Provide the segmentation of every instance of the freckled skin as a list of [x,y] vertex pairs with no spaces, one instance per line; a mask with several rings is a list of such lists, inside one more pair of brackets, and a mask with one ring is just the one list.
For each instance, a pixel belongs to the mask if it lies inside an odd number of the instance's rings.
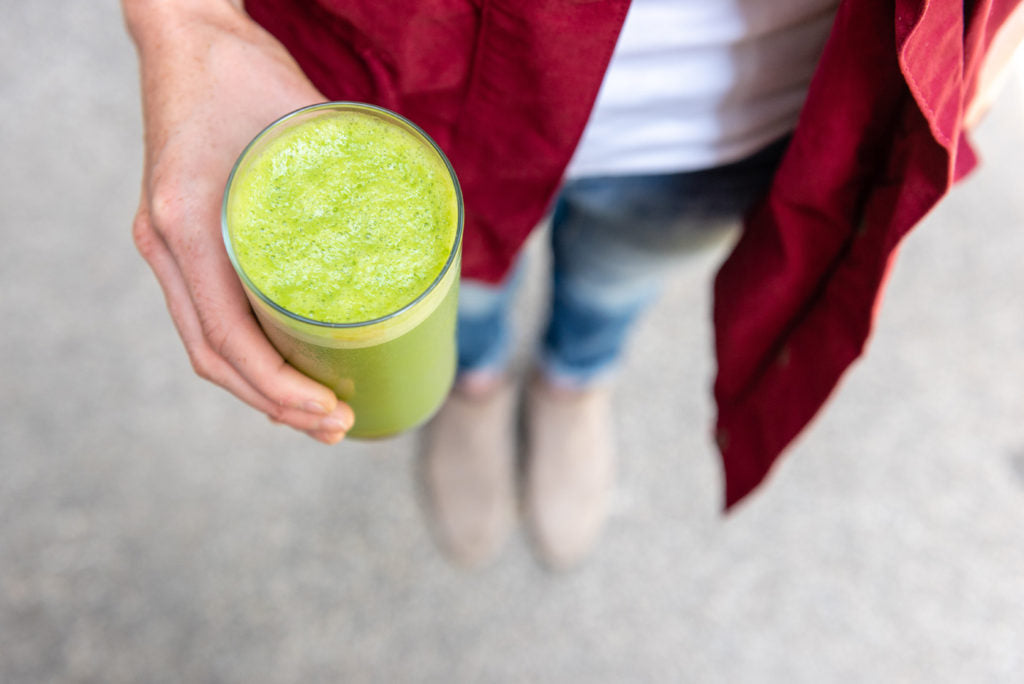
[[396,311],[424,292],[441,272],[455,238],[457,207],[447,168],[412,134],[369,115],[345,112],[324,116],[301,123],[267,146],[235,179],[229,211],[233,247],[239,263],[253,284],[281,307],[313,320],[334,323],[353,323],[371,320]]

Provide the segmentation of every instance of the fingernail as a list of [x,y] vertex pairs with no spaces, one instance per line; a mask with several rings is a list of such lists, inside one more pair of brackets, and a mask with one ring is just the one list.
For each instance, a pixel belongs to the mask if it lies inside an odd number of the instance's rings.
[[300,408],[305,411],[321,415],[326,415],[330,412],[324,405],[316,401],[310,400],[306,400],[301,404]]
[[307,431],[307,434],[318,441],[327,445],[333,445],[340,441],[343,437],[343,435],[336,432],[332,433],[313,431]]
[[351,427],[346,420],[336,417],[329,417],[320,421],[317,429],[331,432],[346,431]]

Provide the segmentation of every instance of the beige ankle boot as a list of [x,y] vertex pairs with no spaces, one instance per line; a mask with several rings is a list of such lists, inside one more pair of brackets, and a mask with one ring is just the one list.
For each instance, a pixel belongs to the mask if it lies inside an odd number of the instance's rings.
[[606,519],[614,472],[614,447],[610,389],[569,390],[553,387],[541,379],[534,379],[527,392],[526,415],[527,454],[525,492],[526,514],[541,559],[553,569],[565,569],[579,563],[595,544]]
[[438,413],[424,429],[420,468],[427,499],[431,527],[440,546],[455,563],[465,567],[477,567],[489,561],[497,554],[507,537],[516,513],[515,487],[514,390],[512,383],[504,381],[488,392],[469,394],[454,389]]

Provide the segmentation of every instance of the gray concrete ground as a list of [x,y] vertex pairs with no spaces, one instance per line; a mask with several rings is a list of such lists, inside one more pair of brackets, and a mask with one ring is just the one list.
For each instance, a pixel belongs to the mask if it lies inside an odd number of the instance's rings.
[[[708,281],[722,253],[703,255],[684,267],[638,336],[617,399],[622,460],[612,520],[594,559],[578,572],[553,576],[538,567],[519,533],[493,567],[472,574],[452,569],[437,555],[422,521],[413,480],[414,437],[327,448],[269,422],[191,374],[154,280],[129,240],[140,170],[140,131],[134,58],[113,2],[4,3],[0,34],[0,442],[0,682],[1014,682],[1024,678],[1024,318],[1021,312],[1024,200],[1019,173],[1024,147],[1024,87],[1016,82],[977,136],[987,165],[954,193],[908,240],[892,279],[870,353],[848,376],[828,410],[797,443],[767,486],[727,519],[718,515],[720,474],[710,442]],[[541,290],[535,285],[523,299],[524,342],[532,338]]]

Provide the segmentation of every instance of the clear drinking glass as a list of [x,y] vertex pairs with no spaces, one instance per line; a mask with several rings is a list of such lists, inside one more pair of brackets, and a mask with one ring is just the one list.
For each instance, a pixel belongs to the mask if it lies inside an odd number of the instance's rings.
[[[268,338],[292,366],[329,387],[354,410],[356,420],[349,436],[364,438],[384,437],[415,427],[431,417],[446,397],[454,378],[456,364],[455,325],[464,213],[462,196],[454,170],[440,149],[421,129],[399,115],[379,107],[360,103],[330,102],[300,109],[267,126],[242,152],[228,179],[222,210],[222,229],[227,252],[259,321]],[[457,208],[453,243],[440,273],[416,299],[381,317],[355,323],[333,323],[313,320],[283,308],[254,285],[239,262],[233,246],[233,227],[231,223],[232,187],[265,148],[291,128],[319,116],[328,116],[340,112],[354,112],[377,118],[405,130],[432,152],[447,168]]]

